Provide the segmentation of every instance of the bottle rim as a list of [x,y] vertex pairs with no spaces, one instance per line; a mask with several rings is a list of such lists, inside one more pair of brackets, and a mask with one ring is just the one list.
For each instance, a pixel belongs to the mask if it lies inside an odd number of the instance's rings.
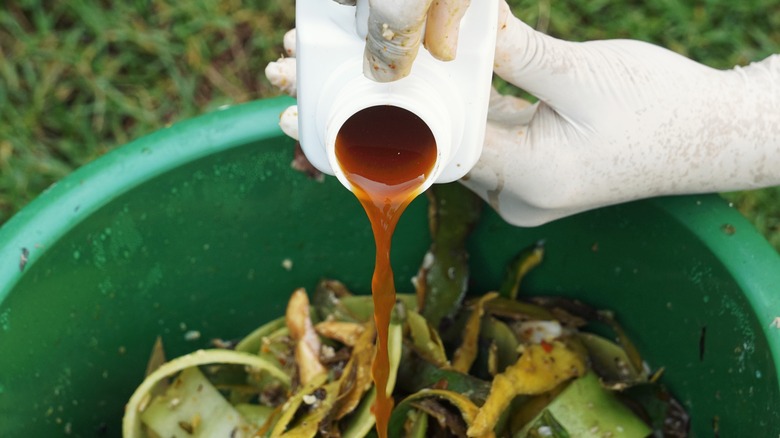
[[[421,190],[425,190],[437,180],[461,143],[464,123],[463,104],[458,99],[458,95],[445,78],[438,78],[433,74],[427,75],[418,73],[394,82],[386,83],[375,82],[362,75],[362,69],[355,70],[355,65],[345,67],[350,71],[361,73],[338,84],[330,83],[325,85],[324,89],[330,91],[322,95],[318,109],[318,131],[322,136],[321,141],[325,146],[327,158],[334,174],[346,188],[353,190],[339,164],[335,152],[336,139],[341,128],[348,119],[364,109],[379,106],[394,106],[410,112],[420,118],[432,132],[436,143],[437,155],[432,171],[423,184]],[[338,70],[331,77],[340,78]],[[427,80],[423,77],[436,80]]]

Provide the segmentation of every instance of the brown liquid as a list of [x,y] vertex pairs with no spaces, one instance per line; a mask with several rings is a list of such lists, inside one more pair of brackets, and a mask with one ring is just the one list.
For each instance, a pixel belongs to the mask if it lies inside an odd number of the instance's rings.
[[376,245],[376,258],[372,284],[375,323],[377,328],[377,350],[372,369],[372,373],[377,392],[374,410],[377,432],[380,438],[386,438],[390,414],[393,407],[393,399],[386,391],[389,374],[388,339],[389,324],[396,294],[390,260],[390,251],[392,235],[399,218],[406,207],[419,193],[423,183],[430,174],[436,159],[437,151],[433,134],[421,119],[407,110],[391,106],[378,106],[361,110],[345,122],[337,136],[335,150],[337,159],[346,177],[352,185],[353,191],[363,206],[371,223]]

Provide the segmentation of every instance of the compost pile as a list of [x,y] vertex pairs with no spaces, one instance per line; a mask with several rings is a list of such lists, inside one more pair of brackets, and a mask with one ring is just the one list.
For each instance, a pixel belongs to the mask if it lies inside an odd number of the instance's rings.
[[[521,250],[507,268],[506,278],[498,290],[480,296],[466,295],[469,274],[465,240],[479,217],[481,201],[455,183],[430,189],[429,223],[433,242],[414,281],[415,294],[399,294],[389,332],[391,367],[387,391],[396,399],[388,430],[390,437],[607,437],[686,436],[689,422],[686,412],[659,381],[663,370],[651,370],[611,313],[565,298],[525,296],[520,287],[525,274],[543,261],[544,245],[539,241]],[[377,391],[372,381],[371,366],[375,351],[375,332],[371,296],[353,294],[338,280],[322,279],[310,296],[302,289],[292,292],[285,315],[265,324],[238,342],[217,341],[215,347],[165,361],[159,341],[153,352],[147,376],[128,402],[123,427],[124,437],[222,436],[229,437],[360,437],[374,434],[373,402]]]

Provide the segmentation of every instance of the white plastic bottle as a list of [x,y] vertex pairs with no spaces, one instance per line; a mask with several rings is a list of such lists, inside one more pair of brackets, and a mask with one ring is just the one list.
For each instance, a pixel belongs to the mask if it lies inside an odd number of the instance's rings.
[[339,166],[335,153],[336,138],[342,125],[354,114],[369,107],[385,105],[400,107],[418,116],[430,129],[436,142],[437,157],[432,171],[422,188],[427,188],[434,182],[451,182],[462,177],[473,167],[480,155],[484,138],[486,117],[491,85],[498,6],[498,0],[473,0],[461,22],[456,60],[445,62],[437,60],[421,47],[409,75],[397,81],[381,83],[366,78],[363,73],[363,59],[367,21],[368,0],[358,0],[358,6],[344,6],[332,0],[296,0],[297,60],[297,86],[300,143],[309,161],[322,172],[336,176],[347,188],[351,188]]

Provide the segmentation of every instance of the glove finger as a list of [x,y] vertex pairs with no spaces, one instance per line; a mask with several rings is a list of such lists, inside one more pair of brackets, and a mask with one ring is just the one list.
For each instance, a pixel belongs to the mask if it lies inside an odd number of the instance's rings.
[[450,61],[455,59],[457,50],[458,38],[461,20],[470,4],[470,0],[439,0],[432,3],[428,12],[425,30],[424,43],[427,50],[437,59],[444,61]]
[[[487,202],[504,220],[514,225],[528,227],[537,226],[590,208],[578,203],[576,199],[571,199],[570,195],[578,190],[568,188],[578,183],[571,181],[570,161],[576,163],[576,150],[568,152],[565,142],[560,142],[559,124],[554,121],[559,116],[541,102],[529,106],[517,113],[539,113],[530,124],[511,125],[492,122],[487,123],[483,150],[478,162],[460,182]],[[540,145],[539,137],[546,138]]]
[[567,119],[572,120],[582,115],[587,115],[589,104],[593,102],[582,95],[594,87],[591,80],[583,76],[589,74],[587,50],[582,44],[560,40],[538,32],[514,16],[506,1],[500,3],[498,28],[494,66],[494,72],[508,82],[532,94],[563,115]]
[[[524,168],[512,169],[512,173],[507,174],[507,157],[516,155],[519,151],[523,142],[521,138],[526,136],[527,126],[516,126],[512,128],[494,123],[488,123],[486,129],[485,145],[479,160],[466,176],[459,182],[479,196],[495,210],[505,220],[512,225],[528,227],[536,226],[558,218],[558,211],[538,207],[524,198],[522,190],[514,190],[512,185],[515,181],[512,176],[519,172],[523,172]],[[518,142],[508,142],[508,138],[516,139]]]
[[364,59],[364,75],[379,82],[389,82],[408,76],[420,46],[427,12],[432,0],[370,0],[369,6],[368,29]]
[[270,83],[281,91],[295,98],[297,94],[296,69],[297,64],[295,58],[281,58],[274,62],[270,62],[266,67],[265,74]]
[[298,110],[297,105],[292,105],[284,110],[280,115],[279,125],[283,132],[288,136],[298,141],[299,140],[298,129]]
[[286,32],[283,38],[283,45],[285,52],[288,57],[296,57],[296,29],[294,28]]

